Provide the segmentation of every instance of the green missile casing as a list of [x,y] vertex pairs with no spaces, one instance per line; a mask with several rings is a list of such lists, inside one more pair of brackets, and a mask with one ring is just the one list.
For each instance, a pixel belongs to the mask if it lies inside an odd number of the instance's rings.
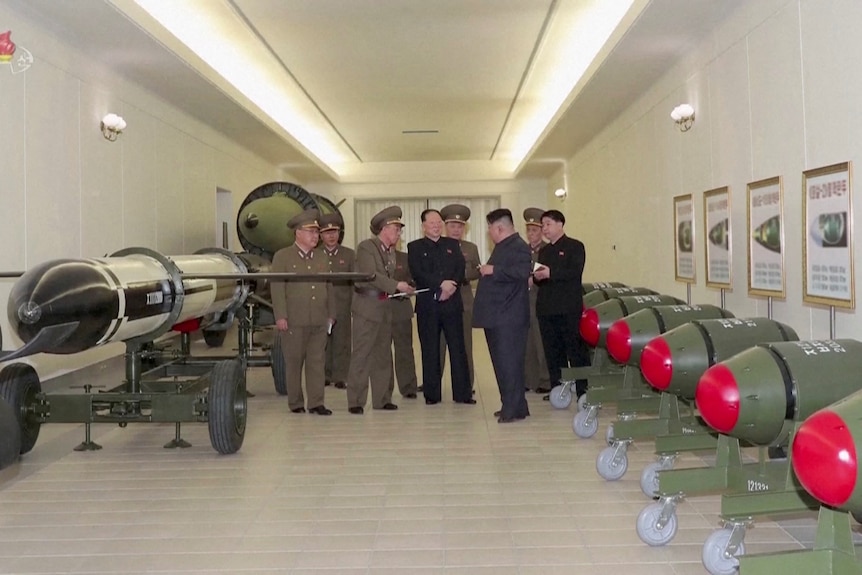
[[595,290],[612,288],[629,287],[625,284],[620,282],[587,282],[582,284],[582,293],[585,295]]
[[583,309],[594,307],[602,302],[615,297],[641,295],[658,295],[655,291],[647,288],[639,287],[621,287],[617,288],[603,288],[594,290],[583,296]]
[[[622,296],[610,299],[597,305],[593,309],[595,316],[583,321],[596,321],[600,336],[596,347],[605,347],[608,328],[615,322],[633,313],[660,305],[684,305],[683,300],[667,295],[635,295],[631,296]],[[594,330],[596,326],[592,326]]]

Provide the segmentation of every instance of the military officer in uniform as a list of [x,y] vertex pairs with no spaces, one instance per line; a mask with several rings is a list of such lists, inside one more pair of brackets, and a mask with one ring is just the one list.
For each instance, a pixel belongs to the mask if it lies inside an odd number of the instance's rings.
[[[534,284],[531,274],[529,281],[530,315],[530,325],[525,362],[526,368],[526,385],[529,390],[542,394],[549,393],[551,388],[549,374],[536,311],[536,304],[538,289]],[[526,225],[526,239],[531,251],[532,267],[536,264],[539,250],[548,243],[543,239],[541,217],[544,210],[533,207],[525,209],[523,214]]]
[[[440,209],[440,214],[445,223],[446,236],[459,242],[465,261],[465,276],[460,290],[463,307],[463,327],[465,348],[467,356],[470,383],[472,388],[474,381],[474,374],[472,336],[472,320],[474,301],[474,295],[472,283],[480,278],[479,268],[481,262],[477,245],[463,239],[467,222],[471,214],[471,210],[466,206],[459,204],[450,204]],[[445,367],[446,342],[444,335],[441,339],[441,366]]]
[[423,391],[427,405],[434,405],[441,401],[442,368],[440,358],[440,335],[442,330],[446,337],[450,353],[453,398],[456,403],[469,404],[477,403],[472,397],[463,333],[463,308],[460,291],[464,281],[465,261],[458,242],[452,238],[442,237],[443,222],[439,210],[425,209],[421,215],[424,237],[408,243],[408,260],[410,272],[416,283],[417,291],[428,290],[417,294],[415,307],[418,333],[422,352]]
[[[277,328],[281,335],[281,346],[285,364],[286,387],[289,407],[293,413],[304,413],[307,409],[302,387],[302,371],[304,365],[308,412],[320,415],[331,415],[331,411],[324,406],[324,367],[327,332],[329,327],[335,320],[335,297],[327,282],[319,280],[293,282],[273,281],[271,286],[273,310]],[[329,265],[324,253],[316,248],[319,237],[319,212],[315,209],[304,211],[291,219],[286,225],[295,232],[295,243],[275,253],[271,269],[276,272],[315,273],[329,273]]]
[[[397,380],[399,391],[404,398],[416,399],[418,388],[413,343],[413,301],[408,297],[397,297],[391,299],[392,311],[392,340],[394,351],[395,376]],[[396,250],[396,262],[394,279],[413,285],[413,281],[409,271],[407,252]]]
[[[336,388],[344,389],[351,357],[352,334],[351,303],[354,289],[351,282],[330,282],[330,288],[335,292],[336,306],[336,321],[327,340],[325,373],[327,382],[332,382]],[[329,262],[329,271],[337,273],[354,271],[355,251],[340,244],[344,226],[343,219],[338,212],[322,215],[320,219],[320,232],[322,248]]]
[[373,280],[355,283],[352,307],[353,317],[353,349],[347,381],[348,412],[362,415],[367,398],[370,379],[373,409],[396,410],[397,406],[391,400],[393,388],[392,363],[392,321],[393,307],[388,296],[397,293],[413,294],[414,289],[406,281],[395,280],[395,247],[400,237],[403,224],[401,220],[402,210],[397,206],[391,206],[379,212],[371,219],[370,228],[375,237],[361,241],[356,249],[355,272],[376,274]]

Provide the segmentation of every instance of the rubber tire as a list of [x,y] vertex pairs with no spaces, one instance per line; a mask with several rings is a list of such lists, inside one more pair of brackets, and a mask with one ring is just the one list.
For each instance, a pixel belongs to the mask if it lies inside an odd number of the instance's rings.
[[577,401],[577,405],[578,411],[582,411],[585,409],[586,403],[586,394],[582,394],[578,399]]
[[710,534],[703,545],[702,556],[702,561],[705,568],[713,575],[734,575],[738,572],[739,564],[738,556],[745,554],[744,543],[740,543],[738,555],[733,557],[729,559],[724,556],[724,551],[730,538],[731,530],[727,529],[719,529]]
[[662,503],[651,503],[644,508],[639,514],[637,519],[636,526],[637,533],[640,539],[649,546],[663,546],[670,542],[675,536],[678,528],[678,521],[675,513],[671,516],[669,521],[661,531],[657,531],[655,527],[656,522],[661,513],[662,507]]
[[599,475],[607,481],[614,481],[618,480],[624,476],[627,470],[628,464],[628,459],[626,453],[623,453],[620,462],[617,466],[612,466],[616,449],[615,447],[610,446],[603,449],[598,455],[596,459],[596,469]]
[[227,330],[205,330],[202,331],[206,345],[211,348],[221,347],[226,339]]
[[35,396],[41,392],[41,385],[38,375],[32,366],[22,363],[13,363],[0,370],[0,395],[9,405],[13,410],[18,422],[20,430],[20,454],[25,454],[32,450],[39,436],[41,424],[28,409],[35,401]]
[[283,396],[287,395],[286,377],[286,365],[281,346],[281,336],[280,332],[276,332],[270,351],[271,368],[275,389],[278,394]]
[[549,399],[552,406],[556,409],[567,409],[571,404],[573,400],[573,395],[570,388],[563,385],[558,385],[551,390]]
[[212,447],[221,454],[231,454],[237,452],[243,444],[247,418],[247,398],[244,374],[240,362],[236,360],[224,360],[216,363],[210,375],[210,384],[208,392],[208,427]]
[[655,498],[658,494],[658,471],[665,469],[659,462],[651,462],[645,466],[640,477],[640,486],[643,493],[650,498]]
[[574,415],[572,427],[574,432],[578,437],[585,438],[593,437],[596,433],[598,428],[598,419],[593,417],[591,423],[587,423],[587,417],[588,411],[580,411]]
[[615,437],[614,432],[614,425],[612,421],[606,428],[605,438],[608,445],[612,445],[614,437]]
[[21,451],[21,429],[15,416],[15,410],[4,400],[0,398],[0,469],[3,469],[18,461]]

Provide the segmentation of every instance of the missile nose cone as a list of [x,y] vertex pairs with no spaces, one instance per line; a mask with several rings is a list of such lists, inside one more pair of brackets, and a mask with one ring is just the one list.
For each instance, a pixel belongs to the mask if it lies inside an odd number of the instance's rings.
[[600,339],[600,322],[598,312],[593,308],[586,308],[582,314],[580,321],[580,332],[582,337],[587,344],[593,347],[597,345]]
[[797,477],[808,492],[821,502],[838,508],[850,499],[857,481],[858,471],[857,457],[854,440],[847,425],[839,415],[829,410],[822,410],[812,415],[799,427],[792,444],[792,464]]
[[606,337],[606,346],[609,354],[617,361],[624,364],[628,362],[631,356],[632,347],[631,342],[631,332],[627,320],[620,320],[613,323],[608,330]]
[[720,433],[728,434],[735,428],[739,417],[740,399],[739,387],[733,373],[726,365],[718,364],[709,368],[701,377],[697,385],[695,394],[696,404],[701,415],[705,422]]
[[645,379],[654,387],[660,390],[665,390],[669,387],[673,374],[673,360],[672,355],[666,340],[662,337],[657,337],[650,341],[645,347],[641,355],[641,369]]

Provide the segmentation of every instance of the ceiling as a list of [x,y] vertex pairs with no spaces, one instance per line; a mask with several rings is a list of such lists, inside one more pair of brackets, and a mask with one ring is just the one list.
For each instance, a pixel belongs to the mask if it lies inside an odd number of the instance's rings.
[[537,95],[530,82],[540,75],[560,28],[576,16],[582,5],[609,0],[204,0],[189,1],[230,11],[235,28],[225,33],[227,46],[246,45],[276,63],[271,74],[290,79],[292,90],[304,99],[304,116],[316,119],[331,133],[356,170],[351,171],[325,164],[288,130],[129,0],[3,0],[6,4],[80,49],[89,58],[151,92],[294,175],[298,180],[375,181],[541,177],[550,175],[643,93],[744,0],[636,0],[567,97],[514,170],[498,169],[504,146],[520,120],[519,114]]

